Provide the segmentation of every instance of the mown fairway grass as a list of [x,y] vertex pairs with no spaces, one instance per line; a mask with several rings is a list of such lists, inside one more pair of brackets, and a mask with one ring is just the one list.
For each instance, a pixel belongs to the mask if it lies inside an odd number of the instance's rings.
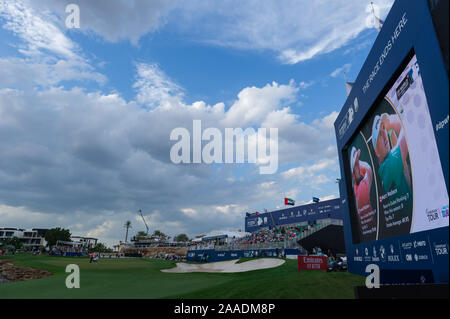
[[[298,275],[296,260],[287,260],[285,264],[277,268],[232,274],[208,273],[191,273],[183,274],[163,273],[159,270],[175,267],[175,262],[162,260],[134,259],[102,259],[96,264],[90,264],[87,258],[52,257],[23,255],[0,257],[0,259],[13,260],[16,265],[27,266],[51,271],[55,275],[45,278],[19,282],[0,284],[0,298],[220,298],[248,299],[253,298],[286,298],[291,299],[303,298],[307,299],[326,298],[354,298],[353,286],[364,284],[365,278],[347,273],[329,273],[318,271],[305,271]],[[67,289],[65,285],[66,274],[65,267],[69,264],[77,264],[80,268],[80,289]]]

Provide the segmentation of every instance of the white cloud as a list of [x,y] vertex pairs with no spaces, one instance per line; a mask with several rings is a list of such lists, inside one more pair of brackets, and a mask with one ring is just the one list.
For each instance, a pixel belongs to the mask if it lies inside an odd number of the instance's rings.
[[47,224],[49,215],[47,213],[32,211],[27,210],[24,206],[17,206],[13,207],[8,205],[0,204],[0,213],[1,227],[16,227],[19,225],[24,228],[30,228],[34,227],[37,228],[44,223]]
[[106,221],[97,227],[87,232],[87,236],[97,238],[104,238],[107,233],[108,235],[108,233],[114,225],[114,222],[112,221]]
[[[190,128],[194,119],[200,119],[205,127],[275,127],[279,129],[279,164],[309,163],[286,175],[307,176],[312,172],[319,182],[327,180],[326,169],[333,169],[332,161],[336,156],[333,122],[337,115],[336,111],[307,123],[293,113],[289,104],[297,102],[297,93],[313,84],[308,82],[280,84],[273,82],[261,87],[243,87],[228,109],[223,101],[211,106],[201,100],[187,105],[183,100],[183,89],[156,65],[141,62],[136,64],[136,101],[127,101],[117,93],[109,94],[77,87],[68,90],[58,84],[64,80],[86,78],[101,82],[104,76],[95,72],[78,47],[58,27],[51,14],[44,10],[39,12],[22,4],[2,1],[2,16],[7,22],[6,28],[22,40],[19,49],[23,57],[0,57],[0,67],[4,67],[8,76],[0,79],[0,133],[3,139],[0,148],[0,214],[2,222],[19,227],[46,227],[59,226],[72,228],[79,235],[88,234],[98,236],[109,244],[124,239],[123,222],[129,219],[133,221],[134,233],[144,228],[136,213],[139,208],[144,210],[151,229],[160,229],[167,234],[174,235],[184,232],[191,236],[211,229],[242,228],[244,212],[250,210],[249,206],[280,199],[284,186],[292,196],[299,192],[293,185],[285,186],[278,182],[280,176],[272,176],[268,179],[258,175],[256,166],[247,166],[243,173],[231,166],[173,165],[169,158],[171,144],[169,138],[171,130],[176,127]],[[112,31],[106,37],[116,41],[121,35]],[[56,32],[56,43],[47,32]],[[140,104],[151,106],[143,109]]]
[[[215,228],[242,228],[244,212],[249,210],[248,203],[259,203],[280,197],[282,190],[275,180],[266,180],[258,174],[242,175],[235,179],[235,171],[224,166],[214,170],[209,165],[173,165],[169,158],[170,147],[169,134],[174,127],[190,127],[193,119],[203,119],[206,125],[221,128],[221,120],[227,116],[223,103],[215,106],[210,106],[201,101],[188,106],[179,101],[169,103],[170,107],[160,106],[145,110],[133,102],[126,102],[116,94],[105,95],[98,92],[88,93],[81,89],[52,88],[39,91],[25,91],[9,89],[0,90],[0,132],[4,141],[0,145],[0,202],[11,207],[22,206],[29,211],[45,212],[47,221],[51,226],[55,221],[54,216],[60,216],[59,225],[72,227],[80,234],[97,234],[109,242],[124,239],[121,224],[131,216],[138,217],[135,212],[140,208],[152,210],[147,215],[151,229],[159,228],[172,236],[183,231],[191,236]],[[283,162],[307,160],[323,156],[324,146],[316,141],[323,141],[332,145],[332,130],[318,129],[321,125],[326,127],[326,117],[309,124],[299,122],[297,117],[289,113],[289,107],[278,110],[280,94],[276,91],[282,85],[271,85],[261,88],[251,88],[256,92],[267,89],[274,90],[276,98],[270,99],[275,105],[269,105],[256,118],[266,124],[281,120],[280,141],[284,153],[302,155],[290,157],[280,154]],[[285,87],[286,97],[290,97],[294,87],[289,85]],[[229,123],[234,126],[241,123],[241,118]],[[254,102],[251,98],[246,100],[249,106]],[[243,105],[239,99],[232,105]],[[311,170],[319,170],[312,165]],[[325,162],[318,162],[324,167]],[[105,224],[105,220],[113,222]]]
[[332,180],[328,177],[323,174],[320,174],[311,179],[310,183],[313,185],[316,185],[328,183],[332,182]]
[[336,111],[334,111],[322,118],[316,119],[313,121],[313,125],[314,125],[319,128],[325,130],[334,130],[334,123],[337,118],[337,116],[340,114]]
[[11,57],[9,58],[0,58],[0,68],[2,71],[2,75],[0,78],[0,87],[20,87],[29,89],[36,85],[47,87],[58,84],[63,81],[94,81],[102,85],[106,83],[107,79],[104,75],[93,71],[93,68],[86,64],[82,64],[72,61],[49,59],[43,61],[41,60],[26,58]]
[[[79,0],[81,15],[81,31],[87,33],[91,30],[108,41],[130,40],[134,44],[138,44],[139,39],[149,33],[158,32],[163,26],[175,31],[192,41],[208,43],[213,45],[254,50],[269,50],[275,52],[283,63],[293,64],[310,59],[320,54],[328,53],[347,44],[364,30],[372,27],[370,4],[357,0],[311,1],[301,0],[287,0],[283,1],[269,0],[262,1],[256,0],[243,1],[231,0],[216,2],[201,0],[182,1],[174,0],[135,1]],[[41,0],[39,4],[31,2],[36,7],[48,9],[57,13],[61,20],[65,19],[64,8],[71,0]],[[384,19],[394,0],[377,0],[376,10],[379,17]]]
[[[217,45],[248,49],[267,50],[277,51],[282,62],[292,64],[310,59],[319,54],[328,53],[345,45],[370,26],[366,20],[370,19],[370,4],[356,0],[318,1],[299,1],[293,0],[281,1],[223,1],[218,4],[208,5],[205,0],[192,1],[190,6],[184,8],[184,15],[189,17],[188,21],[194,24],[199,21],[208,26],[207,31],[196,32],[196,38]],[[393,2],[392,0],[383,0],[376,3],[381,18],[385,17]],[[180,19],[180,29],[182,23],[184,29],[195,32],[194,27]]]
[[186,215],[190,217],[196,218],[194,217],[198,216],[198,214],[196,210],[191,208],[182,208],[181,211]]
[[238,95],[238,100],[233,103],[233,104],[227,112],[223,121],[223,125],[226,127],[246,127],[261,123],[267,115],[269,113],[278,109],[285,103],[293,102],[299,89],[295,86],[295,82],[291,81],[288,85],[280,85],[275,82],[268,84],[262,88],[251,87],[243,89]]
[[[93,32],[101,36],[106,40],[112,42],[117,42],[123,40],[129,40],[132,44],[137,45],[140,38],[148,33],[156,32],[167,23],[168,15],[174,8],[183,4],[183,2],[176,0],[163,0],[139,1],[117,0],[113,1],[107,0],[77,0],[76,3],[80,9],[80,31],[88,34]],[[38,1],[22,0],[20,1],[26,1],[37,9],[48,9],[58,14],[62,23],[66,18],[65,7],[74,1],[70,0],[42,0]]]
[[36,11],[25,1],[0,0],[0,18],[4,18],[3,28],[12,32],[22,40],[17,49],[23,57],[0,58],[0,66],[6,73],[0,80],[0,84],[7,86],[20,84],[25,87],[36,84],[44,86],[52,85],[65,80],[74,80],[78,81],[92,80],[104,85],[106,77],[96,72],[87,59],[82,56],[80,48],[62,32],[56,24],[56,17],[47,11]]
[[56,54],[63,58],[70,59],[77,58],[75,53],[76,45],[63,34],[52,22],[52,15],[41,13],[44,16],[39,16],[34,10],[21,1],[2,0],[0,3],[0,16],[7,20],[3,27],[13,32],[24,40],[26,44],[19,51],[26,55],[31,56],[40,53],[45,50]]
[[[289,46],[279,48],[280,53],[280,58],[284,63],[293,64],[308,60],[320,54],[328,53],[344,46],[357,37],[363,30],[374,27],[368,23],[371,18],[370,4],[359,1],[343,1],[323,2],[317,1],[313,2],[309,2],[309,7],[302,3],[302,7],[297,9],[305,13],[293,29],[292,34],[297,36],[296,40]],[[387,14],[393,2],[392,0],[378,1],[377,6],[378,16],[384,18]],[[314,34],[314,40],[309,36]]]
[[330,74],[330,76],[335,78],[339,76],[341,73],[345,72],[349,72],[350,68],[351,68],[351,64],[349,63],[345,64],[343,66],[336,69]]
[[315,176],[315,173],[326,170],[336,170],[338,167],[336,159],[323,159],[311,165],[307,166],[301,166],[289,169],[289,170],[281,173],[281,176],[286,179],[294,178],[298,179],[303,180],[307,179],[316,183],[322,183],[327,178],[323,175],[319,176]]
[[335,110],[324,117],[315,119],[312,123],[306,123],[301,120],[300,116],[292,113],[290,107],[286,107],[269,113],[261,125],[263,127],[274,127],[278,128],[279,142],[279,154],[280,162],[298,162],[322,159],[327,158],[337,158],[337,151],[335,147],[335,142],[334,121],[338,114]]
[[176,99],[178,100],[182,98],[182,88],[176,84],[155,64],[138,63],[136,64],[137,74],[137,79],[133,87],[133,88],[137,89],[138,93],[136,97],[138,102],[152,106],[158,106],[165,101]]
[[306,89],[311,86],[316,82],[312,81],[306,81],[308,82],[303,81],[299,83],[299,87],[302,89]]
[[259,185],[259,187],[260,187],[264,189],[269,189],[275,185],[275,182],[273,181],[269,181],[271,182],[264,182]]

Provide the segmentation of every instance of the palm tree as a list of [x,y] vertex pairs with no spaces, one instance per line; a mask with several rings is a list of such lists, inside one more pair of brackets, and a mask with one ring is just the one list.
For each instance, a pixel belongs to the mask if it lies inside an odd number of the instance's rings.
[[132,228],[131,223],[132,222],[128,220],[124,225],[124,228],[126,228],[126,235],[125,242],[127,242],[128,234],[129,227],[130,228]]
[[164,233],[159,230],[155,230],[153,234],[153,236],[165,239],[167,237]]
[[135,235],[137,236],[135,236],[137,240],[146,239],[147,237],[147,233],[144,231],[140,231]]

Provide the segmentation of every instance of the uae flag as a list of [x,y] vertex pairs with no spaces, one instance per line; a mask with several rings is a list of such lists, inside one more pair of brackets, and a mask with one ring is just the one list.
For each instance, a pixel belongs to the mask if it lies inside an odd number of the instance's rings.
[[284,198],[285,204],[286,205],[293,205],[291,206],[295,205],[295,201],[292,199],[288,198]]

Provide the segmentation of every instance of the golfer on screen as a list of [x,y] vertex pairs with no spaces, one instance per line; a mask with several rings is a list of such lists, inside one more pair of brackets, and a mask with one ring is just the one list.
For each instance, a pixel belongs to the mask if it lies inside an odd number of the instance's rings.
[[352,147],[350,161],[352,172],[354,192],[356,200],[356,204],[361,226],[361,231],[364,236],[373,234],[374,235],[376,234],[377,228],[375,215],[376,213],[371,204],[370,196],[373,176],[372,169],[369,164],[359,159],[360,157],[361,150],[358,150],[354,147]]
[[408,153],[408,148],[405,135],[400,120],[396,114],[392,115],[385,113],[380,116],[378,114],[374,120],[372,130],[372,141],[376,156],[380,164],[378,172],[381,179],[383,188],[385,193],[397,188],[397,194],[402,195],[408,193],[411,195],[411,183],[409,167],[406,161]]
[[352,147],[350,160],[351,164],[353,181],[354,181],[354,191],[356,199],[357,205],[358,213],[361,217],[365,217],[366,214],[373,211],[373,209],[370,200],[370,190],[371,188],[373,175],[372,170],[369,164],[359,159],[362,150],[356,150],[356,148]]

